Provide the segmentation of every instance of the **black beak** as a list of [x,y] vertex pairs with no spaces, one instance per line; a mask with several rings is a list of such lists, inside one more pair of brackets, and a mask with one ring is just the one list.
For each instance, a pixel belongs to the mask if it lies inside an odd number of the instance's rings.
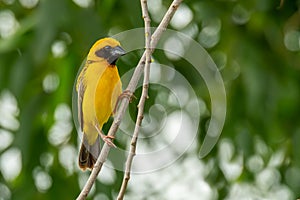
[[111,54],[115,56],[120,56],[118,57],[125,55],[126,54],[125,50],[121,47],[119,46],[117,46],[113,48],[111,52]]
[[108,59],[108,61],[111,65],[115,65],[117,60],[118,60],[118,58],[126,54],[125,50],[121,47],[119,46],[117,46],[111,49],[113,50],[110,51],[110,55]]

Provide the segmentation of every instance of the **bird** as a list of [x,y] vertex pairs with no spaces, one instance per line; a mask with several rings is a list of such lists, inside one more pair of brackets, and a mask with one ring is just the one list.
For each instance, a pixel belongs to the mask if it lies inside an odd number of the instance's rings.
[[103,126],[113,114],[119,97],[122,93],[122,85],[116,63],[120,57],[126,54],[125,50],[121,47],[120,42],[112,38],[103,38],[96,41],[89,51],[83,67],[78,76],[76,84],[78,111],[78,118],[80,129],[83,133],[83,136],[78,158],[78,164],[80,169],[84,170],[88,169],[92,170],[97,159],[100,153],[100,137],[110,146],[115,146],[112,142],[113,137],[105,135],[102,130]]

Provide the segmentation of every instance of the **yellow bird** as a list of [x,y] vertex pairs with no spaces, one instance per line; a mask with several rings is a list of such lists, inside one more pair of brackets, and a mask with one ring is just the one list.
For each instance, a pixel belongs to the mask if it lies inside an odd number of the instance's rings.
[[120,44],[117,40],[110,38],[105,38],[99,40],[93,45],[88,54],[86,62],[77,80],[76,88],[78,95],[78,118],[81,130],[83,133],[83,138],[80,150],[78,162],[79,166],[82,170],[88,169],[92,169],[100,153],[100,145],[99,136],[110,145],[114,146],[107,136],[102,133],[102,127],[108,120],[111,115],[112,115],[118,99],[122,92],[122,87],[116,63],[119,57],[125,54],[125,51],[121,48]]

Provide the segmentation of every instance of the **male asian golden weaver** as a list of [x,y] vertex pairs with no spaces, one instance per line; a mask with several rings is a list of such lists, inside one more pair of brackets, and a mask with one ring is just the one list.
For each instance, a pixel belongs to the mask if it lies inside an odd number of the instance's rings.
[[114,145],[102,132],[102,125],[107,122],[110,116],[112,115],[118,99],[122,91],[120,78],[116,64],[117,59],[126,53],[120,46],[120,44],[117,40],[110,38],[105,38],[97,41],[92,47],[89,52],[84,66],[77,80],[76,88],[78,95],[78,118],[81,130],[83,133],[83,138],[79,154],[78,165],[83,170],[87,169],[92,169],[99,155],[100,151],[99,134],[102,139],[110,145]]

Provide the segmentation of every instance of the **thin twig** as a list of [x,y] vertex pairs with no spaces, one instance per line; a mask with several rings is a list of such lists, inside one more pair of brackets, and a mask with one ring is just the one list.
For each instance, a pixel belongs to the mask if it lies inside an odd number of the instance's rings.
[[123,200],[126,190],[130,177],[131,172],[131,168],[134,156],[136,155],[136,148],[138,136],[143,118],[144,108],[146,100],[148,97],[149,78],[150,74],[151,53],[151,35],[150,24],[151,20],[148,11],[147,0],[141,0],[141,4],[142,12],[143,17],[145,26],[145,45],[146,59],[145,63],[144,72],[143,87],[142,92],[138,106],[138,113],[134,131],[131,141],[131,144],[129,154],[126,161],[125,171],[122,184],[118,195],[117,200]]
[[[77,200],[85,200],[88,195],[103,165],[107,158],[108,154],[110,150],[110,146],[105,143],[103,147],[91,173],[84,187],[81,192],[77,198]],[[151,53],[153,52],[162,34],[168,25],[170,21],[177,9],[180,4],[183,0],[174,0],[157,28],[153,34],[151,38]],[[129,98],[123,98],[120,103],[120,105],[116,115],[107,135],[115,137],[115,134],[118,129],[125,112],[128,106],[129,102]],[[134,92],[137,86],[139,80],[143,71],[145,65],[146,55],[145,51],[139,62],[129,83],[126,90],[132,93]]]

